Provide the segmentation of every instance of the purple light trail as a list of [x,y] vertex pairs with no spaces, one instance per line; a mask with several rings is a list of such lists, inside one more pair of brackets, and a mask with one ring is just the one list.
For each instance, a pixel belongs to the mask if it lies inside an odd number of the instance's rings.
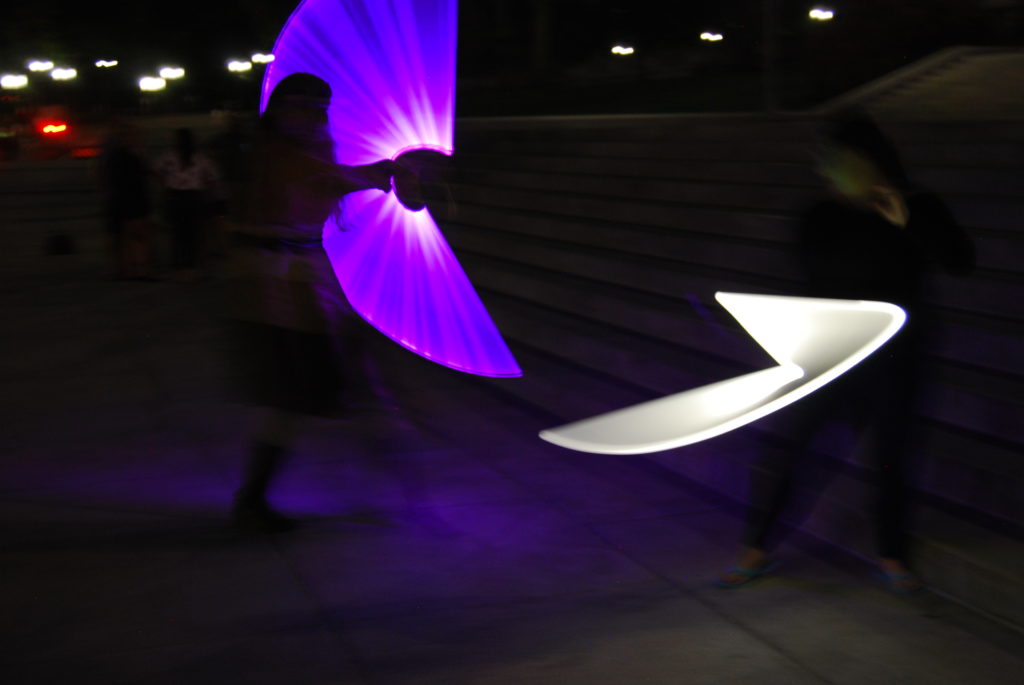
[[[430,149],[451,156],[453,148],[457,0],[303,0],[286,23],[274,47],[275,58],[265,72],[260,107],[261,113],[278,81],[295,72],[313,73],[330,84],[333,95],[328,114],[337,162],[355,166],[398,157],[409,150]],[[357,312],[385,335],[413,352],[450,368],[484,376],[519,376],[523,374],[429,212],[407,210],[393,194],[369,190],[348,195],[343,205],[343,231],[329,222],[324,230],[324,245],[342,289]]]

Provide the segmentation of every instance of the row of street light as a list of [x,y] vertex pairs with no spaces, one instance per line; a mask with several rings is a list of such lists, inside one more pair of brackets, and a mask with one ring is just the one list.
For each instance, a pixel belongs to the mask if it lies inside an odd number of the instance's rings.
[[[835,14],[834,10],[821,7],[815,7],[809,11],[808,16],[811,20],[818,21],[829,21],[835,18]],[[611,48],[611,54],[622,56],[626,56],[635,54],[635,50],[632,46],[616,45]],[[708,42],[718,42],[724,39],[723,34],[709,31],[701,32],[699,37],[701,41]]]
[[[167,87],[167,81],[182,79],[185,75],[185,70],[180,67],[162,67],[159,72],[159,76],[143,76],[137,83],[142,92],[152,92],[162,90]],[[26,65],[30,72],[49,72],[52,79],[56,81],[68,81],[77,78],[77,70],[70,67],[56,67],[51,60],[32,60]],[[249,60],[232,59],[226,64],[228,71],[239,74],[249,72],[253,69],[254,64],[264,65],[274,61],[274,55],[269,53],[253,53]],[[28,76],[24,74],[5,74],[0,77],[0,89],[11,90],[26,88],[29,84]],[[816,7],[809,10],[808,17],[815,21],[829,21],[835,18],[835,11],[822,7]],[[618,56],[629,56],[635,53],[633,46],[616,45],[611,48],[611,53]],[[721,33],[706,31],[700,34],[699,39],[706,42],[720,42],[725,38]],[[119,61],[102,59],[95,62],[96,68],[112,68],[118,66]]]
[[[158,76],[148,75],[139,78],[138,85],[140,90],[146,92],[163,90],[169,81],[179,80],[185,77],[185,69],[179,66],[166,66],[159,69]],[[29,72],[42,75],[48,73],[53,81],[71,81],[78,77],[78,71],[71,67],[57,66],[51,60],[31,60],[25,65]],[[249,60],[231,59],[226,66],[231,73],[244,73],[252,70],[254,64],[265,65],[274,61],[274,55],[270,53],[253,53]],[[15,90],[27,88],[30,84],[29,75],[22,73],[9,73],[0,75],[0,90]],[[107,69],[119,66],[118,60],[99,59],[94,64],[96,68]]]

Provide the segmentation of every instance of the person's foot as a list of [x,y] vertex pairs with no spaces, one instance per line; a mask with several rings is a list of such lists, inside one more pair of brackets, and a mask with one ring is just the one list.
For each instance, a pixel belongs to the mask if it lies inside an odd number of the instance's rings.
[[764,551],[753,548],[746,548],[736,565],[725,572],[714,581],[715,586],[726,588],[732,588],[739,587],[748,583],[756,578],[769,572],[776,566],[768,561]]
[[294,530],[299,525],[296,521],[277,512],[264,502],[246,502],[238,500],[235,504],[232,513],[232,520],[235,527],[245,532],[268,533],[282,533]]
[[923,582],[900,560],[888,558],[879,559],[880,572],[879,576],[886,584],[887,588],[891,591],[898,594],[910,594],[918,592],[925,587]]

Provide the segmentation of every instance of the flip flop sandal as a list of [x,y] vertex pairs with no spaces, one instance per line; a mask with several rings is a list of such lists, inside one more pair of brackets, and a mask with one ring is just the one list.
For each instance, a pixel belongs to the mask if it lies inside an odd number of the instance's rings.
[[712,584],[719,588],[728,589],[732,589],[744,586],[757,578],[773,571],[779,566],[779,562],[770,562],[757,569],[746,569],[736,566],[730,568],[727,572],[742,576],[741,580],[734,582],[728,582],[719,578],[712,581]]
[[[913,595],[919,593],[924,590],[925,586],[923,582],[913,573],[896,573],[876,572],[875,575],[885,583],[887,589],[895,594],[904,595]],[[913,580],[917,582],[916,587],[908,588],[900,587],[898,580]]]

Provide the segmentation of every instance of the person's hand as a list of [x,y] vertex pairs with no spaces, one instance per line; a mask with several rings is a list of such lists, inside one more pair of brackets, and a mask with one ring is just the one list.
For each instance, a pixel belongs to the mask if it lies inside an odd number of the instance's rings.
[[909,219],[909,213],[903,194],[891,187],[879,185],[873,188],[873,197],[870,203],[872,208],[884,217],[889,223],[901,227],[905,227]]
[[382,160],[368,167],[368,175],[371,179],[374,187],[386,193],[390,192],[392,185],[391,179],[395,174],[399,167],[393,160]]
[[422,209],[426,205],[420,180],[415,172],[400,165],[395,165],[398,167],[394,175],[394,183],[396,196],[403,205],[408,209],[415,211]]

